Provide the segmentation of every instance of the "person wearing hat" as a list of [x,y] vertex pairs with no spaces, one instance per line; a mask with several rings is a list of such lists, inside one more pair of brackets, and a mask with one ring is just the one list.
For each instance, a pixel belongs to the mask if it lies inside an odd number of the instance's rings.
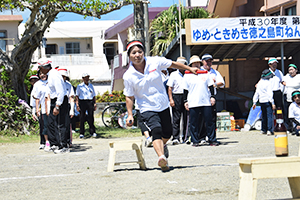
[[153,138],[153,146],[159,158],[158,161],[158,166],[160,166],[162,171],[167,171],[169,170],[167,158],[169,153],[166,144],[172,134],[172,126],[167,93],[162,80],[161,73],[161,69],[172,68],[181,69],[191,71],[192,73],[196,73],[194,69],[187,66],[181,63],[170,60],[163,57],[144,57],[144,45],[139,40],[132,40],[127,45],[127,54],[130,60],[129,67],[123,76],[124,84],[124,93],[126,97],[126,105],[128,113],[128,117],[126,120],[126,126],[133,126],[134,120],[132,111],[133,109],[134,99],[135,99],[139,107],[142,119]]
[[51,150],[50,143],[48,139],[48,121],[46,99],[47,98],[49,93],[49,89],[47,83],[48,83],[46,74],[43,74],[39,69],[38,74],[40,80],[35,83],[34,86],[32,95],[35,100],[36,111],[36,115],[39,119],[40,133],[41,140],[40,144],[40,150],[44,149],[45,151],[49,151]]
[[[65,85],[66,92],[65,94],[68,98],[69,116],[69,122],[68,122],[70,125],[70,119],[73,118],[74,114],[74,97],[75,95],[73,87],[69,81],[67,81],[68,76],[69,77],[67,69],[58,68],[57,70],[59,71],[63,78]],[[67,139],[69,146],[72,146],[72,133],[69,128],[69,134],[68,132],[67,136],[68,134]]]
[[259,102],[261,107],[262,115],[262,124],[261,133],[263,134],[267,134],[268,136],[273,134],[273,113],[272,109],[274,110],[275,108],[274,99],[273,99],[272,82],[271,80],[274,76],[273,72],[269,69],[266,69],[262,72],[261,79],[257,85],[256,90],[253,97],[253,109],[257,108],[256,107],[256,103]]
[[288,109],[290,105],[292,102],[292,92],[300,89],[300,75],[296,73],[298,72],[298,70],[296,65],[294,64],[289,64],[288,68],[288,72],[283,78],[283,85],[285,86],[284,93],[284,100],[285,105],[284,107],[286,108],[284,114],[285,112],[285,121],[287,122],[288,126],[288,132],[292,133],[293,135],[293,124],[288,118]]
[[[180,143],[180,128],[181,116],[182,114],[183,120],[183,126],[182,128],[183,132],[183,136],[184,136],[186,132],[187,118],[187,112],[184,106],[184,92],[182,87],[182,83],[185,70],[180,69],[175,71],[171,73],[170,77],[167,83],[168,89],[168,93],[170,104],[172,108],[172,118],[173,124],[172,122],[173,127],[172,144],[176,145]],[[176,61],[185,65],[187,65],[187,62],[185,57],[178,57]],[[182,141],[184,141],[184,139],[182,136]]]
[[[214,83],[214,94],[212,94],[213,96],[217,95],[217,88],[221,88],[224,87],[225,83],[223,78],[221,74],[216,70],[212,68],[212,64],[213,58],[211,55],[206,53],[201,57],[203,65],[200,69],[207,70],[210,76]],[[214,102],[211,108],[212,108],[212,119],[214,123],[215,128],[216,127],[217,115],[216,103],[216,99],[214,98],[210,99]],[[214,130],[215,133],[213,134],[216,134],[216,131]]]
[[[31,75],[29,78],[30,85],[31,85],[29,90],[28,92],[28,88],[26,89],[29,95],[30,95],[33,89],[34,84],[39,80],[39,79],[38,75]],[[29,98],[29,105],[33,104],[32,103],[32,98]]]
[[[196,75],[188,73],[189,72],[185,73],[183,82],[182,87],[184,88],[185,102],[185,106],[189,113],[189,132],[191,136],[192,147],[198,147],[201,140],[207,136],[209,140],[209,144],[212,146],[219,146],[214,130],[215,129],[214,124],[212,120],[211,106],[213,105],[211,99],[214,98],[211,94],[213,94],[213,82],[209,75],[208,71],[200,69],[200,58],[197,56],[192,56],[190,60],[190,65],[193,67],[197,67],[198,70]],[[204,122],[206,127],[206,131],[204,131]],[[201,123],[203,119],[203,124]]]
[[[199,132],[198,136],[200,140],[200,144],[203,140],[204,142],[206,137],[207,136],[205,126],[204,128],[205,121],[204,123],[204,118],[202,116],[200,111],[199,128]],[[194,56],[190,57],[189,65],[190,67],[194,67],[200,69],[201,67],[201,61],[198,55],[192,55]],[[191,142],[191,134],[189,130],[187,130],[184,138],[184,142],[187,144],[190,144]],[[188,124],[189,122],[189,111],[187,111],[188,119]]]
[[[91,136],[96,138],[97,134],[95,133],[94,118],[94,112],[96,109],[96,100],[95,95],[96,97],[95,91],[93,86],[90,82],[89,84],[89,79],[90,75],[88,73],[84,73],[83,72],[82,77],[83,82],[77,86],[76,93],[76,105],[77,109],[80,113],[80,138],[84,138],[84,135],[85,129],[84,125],[86,118],[89,125],[89,131]],[[86,111],[87,113],[87,118],[86,115]]]
[[293,122],[293,124],[295,131],[296,136],[299,136],[300,126],[300,91],[298,90],[296,90],[292,92],[292,99],[294,101],[290,104],[289,109],[289,116],[288,114],[289,119]]
[[50,109],[50,113],[48,119],[48,137],[51,146],[51,150],[55,153],[68,153],[69,151],[67,140],[67,135],[69,127],[68,126],[68,99],[65,93],[65,85],[62,77],[60,73],[56,70],[52,68],[51,64],[52,62],[46,58],[38,61],[39,70],[44,74],[48,74],[48,85],[50,92],[50,103],[51,101]]
[[275,76],[271,79],[272,84],[273,96],[276,107],[276,108],[280,108],[284,111],[282,99],[283,95],[282,97],[283,84],[282,86],[283,80],[283,74],[279,69],[278,71],[277,66],[278,62],[276,58],[270,58],[268,62],[269,68]]

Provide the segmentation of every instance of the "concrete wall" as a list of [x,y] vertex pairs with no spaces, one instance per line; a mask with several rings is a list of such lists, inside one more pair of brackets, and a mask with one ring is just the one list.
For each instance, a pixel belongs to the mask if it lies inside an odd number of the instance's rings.
[[5,31],[6,33],[6,38],[8,39],[6,43],[6,51],[10,54],[13,49],[14,49],[14,45],[18,43],[19,42],[18,35],[18,28],[19,22],[15,21],[0,21],[0,31]]

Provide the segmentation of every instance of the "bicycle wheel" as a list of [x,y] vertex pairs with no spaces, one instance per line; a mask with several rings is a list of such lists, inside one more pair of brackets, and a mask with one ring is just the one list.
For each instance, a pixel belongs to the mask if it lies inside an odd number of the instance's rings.
[[115,105],[110,105],[105,108],[102,113],[102,120],[103,124],[107,127],[116,128],[120,127],[118,123],[118,119],[121,113],[122,113],[122,109],[119,106]]

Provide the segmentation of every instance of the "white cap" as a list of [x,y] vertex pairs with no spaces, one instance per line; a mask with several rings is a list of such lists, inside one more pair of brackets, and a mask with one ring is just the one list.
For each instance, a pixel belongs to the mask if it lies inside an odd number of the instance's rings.
[[60,73],[62,76],[70,77],[68,75],[68,73],[67,69],[57,69]]
[[82,75],[82,79],[83,78],[87,76],[91,76],[87,73],[83,73]]
[[50,68],[51,66],[52,61],[48,58],[43,58],[39,59],[39,61],[37,63],[39,67],[42,66],[40,67],[44,67],[49,65]]

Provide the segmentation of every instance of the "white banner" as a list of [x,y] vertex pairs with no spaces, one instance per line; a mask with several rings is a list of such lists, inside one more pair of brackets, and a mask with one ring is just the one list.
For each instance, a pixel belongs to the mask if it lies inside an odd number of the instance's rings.
[[191,39],[188,43],[196,44],[219,43],[227,42],[232,43],[240,42],[276,40],[295,39],[300,39],[300,26],[299,28],[300,20],[299,22],[300,16],[270,16],[266,17],[250,17],[228,18],[200,19],[190,19],[190,35]]

